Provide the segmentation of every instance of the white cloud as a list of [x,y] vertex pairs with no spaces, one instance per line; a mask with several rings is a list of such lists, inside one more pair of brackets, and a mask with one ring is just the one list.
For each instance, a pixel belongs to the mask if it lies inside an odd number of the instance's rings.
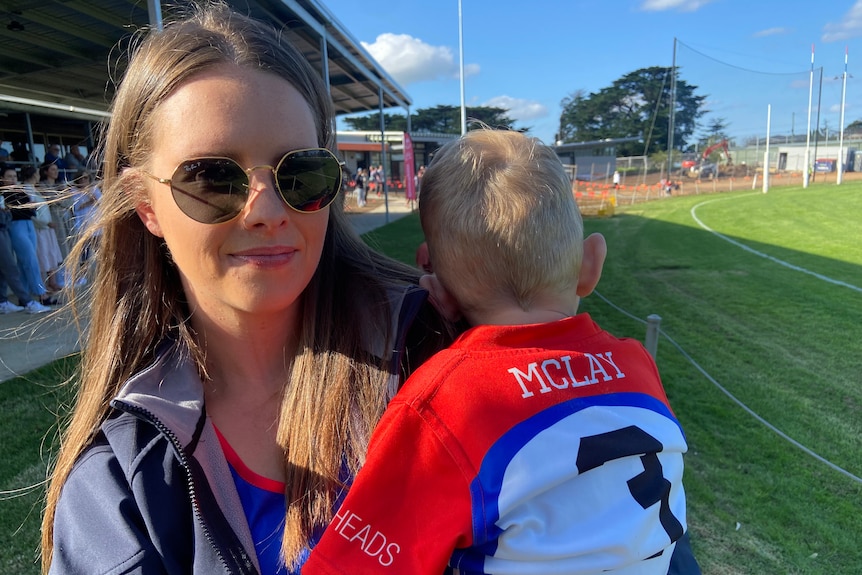
[[786,34],[790,32],[790,30],[786,28],[780,27],[774,27],[766,29],[754,33],[753,37],[757,38],[778,35]]
[[547,116],[548,112],[547,107],[540,103],[533,101],[511,97],[506,95],[502,95],[490,99],[483,103],[482,106],[502,108],[508,110],[508,115],[511,119],[522,122]]
[[862,0],[857,0],[840,22],[836,23],[827,23],[824,27],[824,32],[822,36],[822,41],[827,42],[831,42],[845,40],[856,37],[862,36]]
[[[386,71],[399,83],[405,85],[418,82],[447,78],[459,78],[459,65],[450,48],[445,46],[432,46],[419,39],[406,34],[385,33],[378,36],[373,44],[362,42],[363,46]],[[465,77],[478,74],[481,68],[476,64],[465,64]]]
[[693,12],[711,2],[713,0],[644,0],[640,9],[647,11],[662,11],[675,9],[682,12]]

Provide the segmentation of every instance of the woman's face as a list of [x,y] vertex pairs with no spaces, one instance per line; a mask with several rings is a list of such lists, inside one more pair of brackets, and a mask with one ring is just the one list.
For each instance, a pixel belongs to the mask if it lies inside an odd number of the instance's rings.
[[51,164],[46,168],[46,173],[49,179],[54,180],[58,179],[59,171],[59,167],[55,164]]
[[[282,312],[296,311],[298,301],[319,263],[327,227],[329,208],[313,213],[297,213],[286,205],[275,188],[272,170],[258,168],[250,173],[249,199],[239,216],[220,224],[201,224],[179,210],[167,185],[145,177],[149,200],[138,205],[138,214],[151,233],[164,239],[178,268],[194,318],[202,314],[216,323],[233,322],[250,313],[263,318],[283,318]],[[287,151],[318,146],[316,127],[309,105],[287,81],[270,73],[224,64],[194,76],[171,95],[156,109],[151,162],[142,168],[158,178],[171,178],[178,164],[192,158],[208,156],[230,157],[247,169],[254,166],[275,165]]]
[[0,181],[4,186],[14,186],[17,182],[17,174],[14,168],[8,168],[3,170],[2,175],[2,181]]

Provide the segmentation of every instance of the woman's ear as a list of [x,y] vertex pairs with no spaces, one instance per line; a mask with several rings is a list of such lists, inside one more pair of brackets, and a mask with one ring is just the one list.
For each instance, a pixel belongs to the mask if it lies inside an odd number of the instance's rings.
[[149,232],[158,237],[162,238],[164,237],[157,217],[150,203],[148,202],[142,201],[137,204],[135,209],[138,216]]
[[461,319],[462,314],[458,303],[452,295],[439,280],[436,274],[422,275],[419,281],[420,286],[429,291],[429,299],[431,303],[443,317],[452,322],[456,322]]
[[595,288],[601,276],[602,271],[607,252],[607,247],[605,239],[600,233],[594,233],[587,237],[583,243],[583,256],[577,286],[577,295],[582,298],[588,296]]
[[124,193],[130,195],[134,198],[135,206],[135,210],[139,218],[150,233],[158,237],[163,238],[164,236],[156,214],[149,199],[146,186],[143,183],[139,174],[135,172],[133,168],[124,168],[120,176],[120,185]]

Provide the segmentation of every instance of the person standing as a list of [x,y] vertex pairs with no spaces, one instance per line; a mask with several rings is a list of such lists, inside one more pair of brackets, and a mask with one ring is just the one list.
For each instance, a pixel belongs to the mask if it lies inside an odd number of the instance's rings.
[[355,191],[358,207],[365,207],[367,198],[368,182],[369,179],[364,168],[358,168],[355,178]]
[[[10,211],[5,207],[5,195],[0,192],[0,314],[6,314],[24,311],[32,314],[49,312],[49,308],[32,299],[28,290],[22,280],[8,231],[8,226],[11,222],[12,218]],[[2,186],[14,186],[17,182],[17,176],[15,168],[11,166],[2,166]],[[18,306],[10,301],[7,295],[10,288],[18,300]]]
[[376,190],[378,197],[382,195],[384,190],[385,174],[383,168],[383,164],[377,166],[373,173],[373,177]]
[[60,284],[60,276],[63,263],[63,258],[55,231],[56,225],[46,198],[40,193],[32,182],[25,182],[24,187],[29,199],[35,210],[34,215],[32,219],[36,234],[36,251],[42,276],[43,284],[49,292],[48,297],[53,298],[52,294],[58,293],[63,288]]
[[60,170],[56,161],[52,163],[45,163],[40,166],[38,188],[41,195],[48,200],[49,209],[53,222],[53,227],[63,258],[68,255],[70,247],[71,226],[69,220],[69,212],[64,193]]
[[[17,185],[17,176],[14,169],[7,167],[2,176],[6,187],[6,206],[10,209],[12,220],[8,227],[9,234],[23,282],[29,295],[44,305],[50,305],[54,302],[47,295],[47,291],[43,282],[37,252],[37,240],[34,223],[32,219],[35,215],[35,210],[26,191],[21,187]],[[24,166],[21,170],[21,178],[25,186],[34,185],[38,178],[38,170],[32,166]]]

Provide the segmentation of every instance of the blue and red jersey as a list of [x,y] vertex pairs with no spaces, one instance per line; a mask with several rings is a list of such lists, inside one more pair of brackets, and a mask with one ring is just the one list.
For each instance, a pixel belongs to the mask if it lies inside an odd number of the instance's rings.
[[391,402],[372,437],[366,462],[302,571],[303,575],[380,573],[422,575],[446,573],[569,574],[604,573],[666,575],[674,545],[686,530],[683,472],[684,435],[670,407],[653,360],[638,341],[617,338],[601,330],[586,313],[553,323],[515,326],[480,326],[467,331],[449,348],[435,355],[414,373]]

